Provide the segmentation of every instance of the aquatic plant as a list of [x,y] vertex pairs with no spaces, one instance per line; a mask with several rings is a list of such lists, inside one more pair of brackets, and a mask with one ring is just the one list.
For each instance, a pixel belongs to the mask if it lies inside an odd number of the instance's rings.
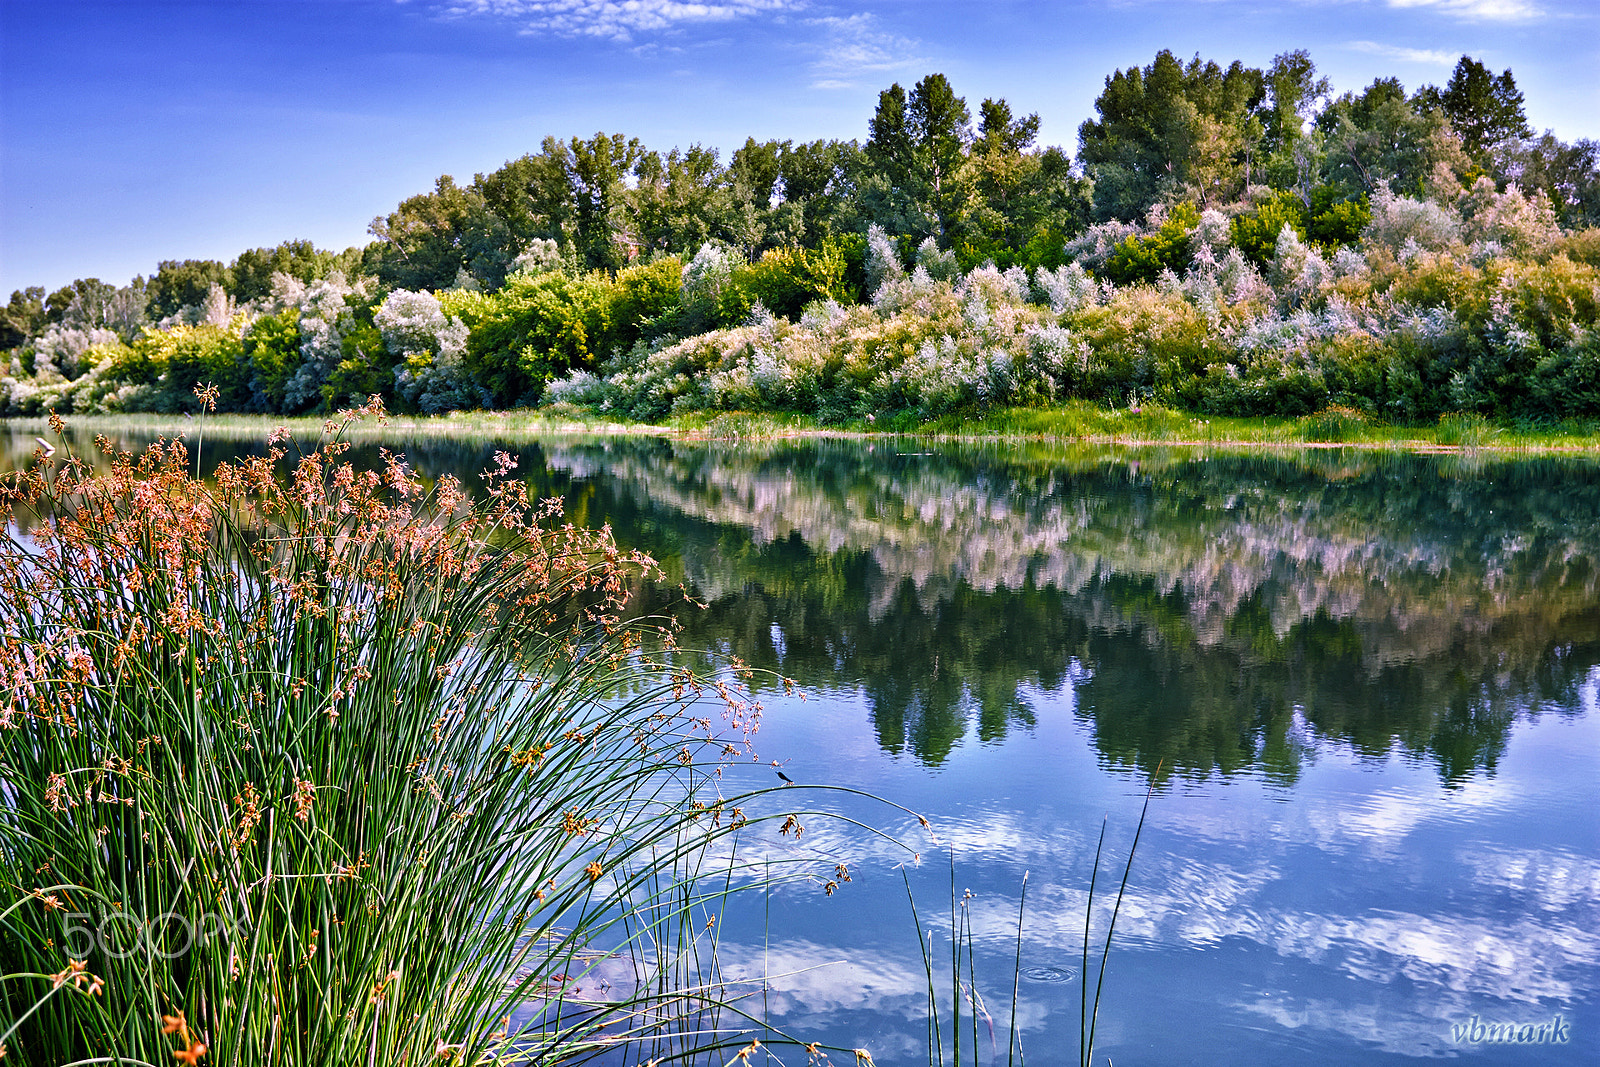
[[[950,851],[950,914],[948,971],[935,961],[933,928],[924,926],[905,870],[901,871],[918,937],[927,985],[927,1056],[930,1065],[959,1067],[963,1060],[976,1066],[982,1059],[980,1033],[988,1032],[990,1063],[1001,1062],[994,1017],[980,992],[975,964],[975,936],[970,889],[957,894],[955,853]],[[1095,853],[1085,910],[1082,969],[1078,977],[1081,991],[1079,1067],[1090,1067],[1114,931],[1160,770],[1159,761],[1151,776],[1106,929],[1091,1001],[1090,995],[1090,944],[1096,892],[1109,817],[1103,822]],[[1018,901],[1010,1001],[1007,1019],[1005,1063],[1011,1067],[1025,1062],[1018,1021],[1029,871],[1023,874]],[[947,1000],[949,1008],[941,1019],[941,1000]],[[947,998],[942,997],[946,972],[949,984]]]
[[373,471],[346,462],[340,421],[314,449],[291,456],[287,431],[273,433],[263,454],[221,465],[203,482],[183,441],[160,441],[138,457],[98,440],[108,472],[48,443],[0,486],[0,906],[0,1047],[11,1062],[320,1064],[577,1060],[630,1041],[654,1042],[658,1056],[749,1040],[735,1007],[725,1029],[716,1013],[735,998],[716,970],[717,915],[739,887],[799,869],[781,863],[746,872],[735,843],[769,818],[799,837],[798,815],[722,787],[727,765],[745,756],[760,712],[731,677],[698,677],[661,659],[671,635],[624,616],[630,579],[655,565],[597,532],[562,523],[558,501],[530,501],[508,454],[498,452],[477,498],[449,477],[427,485],[397,454]]

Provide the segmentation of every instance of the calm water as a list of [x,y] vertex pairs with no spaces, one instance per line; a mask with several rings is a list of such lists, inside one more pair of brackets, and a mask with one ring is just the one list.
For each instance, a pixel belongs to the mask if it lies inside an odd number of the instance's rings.
[[[859,787],[927,814],[934,834],[882,806],[837,802],[922,852],[906,874],[946,961],[953,852],[957,893],[972,891],[979,987],[997,1014],[1009,1003],[1019,889],[1028,871],[1020,992],[1024,1048],[1035,1064],[1075,1058],[1087,881],[1103,819],[1118,876],[1148,783],[1157,785],[1112,949],[1097,1046],[1117,1064],[1380,1063],[1455,1056],[1486,1064],[1600,1062],[1600,462],[1321,453],[1275,459],[1183,452],[840,441],[742,443],[549,437],[541,441],[401,442],[421,471],[472,479],[498,446],[517,452],[539,495],[564,495],[575,522],[613,524],[619,539],[662,558],[670,579],[639,594],[642,609],[671,606],[680,581],[709,606],[685,614],[685,645],[721,649],[798,680],[806,701],[768,687],[759,749],[797,780]],[[879,1064],[926,1062],[926,982],[896,849],[864,834],[808,819],[805,842],[841,854],[855,878],[829,898],[817,887],[790,887],[724,921],[723,967],[731,974],[783,974],[756,1010],[808,1039],[870,1048]],[[1560,1016],[1565,1044],[1507,1046],[1469,1040],[1480,1024],[1549,1024]],[[24,459],[31,435],[13,435],[8,467]],[[753,785],[772,781],[766,765],[746,770]]]

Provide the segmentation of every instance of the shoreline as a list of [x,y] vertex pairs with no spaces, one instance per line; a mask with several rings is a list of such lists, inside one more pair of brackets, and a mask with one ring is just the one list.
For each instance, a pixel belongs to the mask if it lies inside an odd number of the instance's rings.
[[[381,421],[365,420],[345,426],[347,438],[413,436],[440,437],[637,436],[699,441],[764,441],[790,439],[915,439],[944,442],[1022,442],[1137,449],[1170,448],[1224,450],[1409,452],[1423,454],[1600,455],[1600,427],[1577,433],[1558,429],[1516,429],[1473,420],[1464,427],[1413,427],[1358,424],[1322,440],[1307,435],[1308,417],[1206,418],[1161,409],[1149,415],[1078,407],[1042,409],[1011,409],[972,419],[959,430],[947,418],[913,426],[889,419],[881,427],[854,422],[827,426],[802,416],[733,412],[685,417],[666,424],[623,422],[540,409],[459,413],[441,416],[391,415]],[[308,415],[285,418],[262,415],[223,414],[200,417],[143,414],[64,417],[69,428],[92,434],[117,431],[182,436],[199,433],[231,440],[260,437],[278,426],[299,434],[319,433],[333,417]],[[0,418],[0,428],[12,435],[41,436],[49,432],[48,417]]]

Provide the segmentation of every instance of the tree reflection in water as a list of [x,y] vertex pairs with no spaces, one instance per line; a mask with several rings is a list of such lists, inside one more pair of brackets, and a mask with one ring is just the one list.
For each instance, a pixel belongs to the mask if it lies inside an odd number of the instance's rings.
[[[649,550],[665,562],[671,581],[639,591],[639,609],[679,612],[685,646],[726,650],[813,688],[861,690],[882,749],[936,766],[963,742],[997,743],[1035,723],[1034,697],[1070,685],[1104,762],[1169,776],[1252,773],[1293,782],[1313,741],[1335,741],[1374,759],[1397,751],[1432,762],[1447,785],[1494,769],[1515,716],[1577,705],[1573,692],[1600,658],[1600,466],[1587,460],[1405,455],[1328,451],[1270,456],[1036,445],[900,445],[887,441],[698,442],[641,437],[513,439],[420,437],[383,444],[403,449],[421,471],[473,481],[499,447],[517,452],[538,496],[564,495],[572,522],[615,527],[619,541]],[[12,432],[10,463],[25,462],[31,436]],[[680,581],[708,607],[683,609]],[[365,444],[352,457],[376,462],[377,444]]]

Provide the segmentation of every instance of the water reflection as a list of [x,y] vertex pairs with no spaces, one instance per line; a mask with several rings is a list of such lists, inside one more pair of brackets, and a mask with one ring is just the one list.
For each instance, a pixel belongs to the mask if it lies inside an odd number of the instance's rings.
[[1535,461],[1463,468],[1457,456],[1199,457],[1156,453],[1117,463],[1097,454],[956,449],[909,457],[872,445],[826,441],[728,448],[649,440],[550,447],[545,462],[594,494],[587,511],[672,544],[678,569],[711,604],[688,622],[692,639],[729,640],[742,655],[812,685],[865,689],[881,746],[938,765],[964,737],[989,743],[1035,721],[1024,692],[1074,683],[1102,754],[1112,763],[1191,774],[1253,770],[1292,782],[1306,751],[1296,724],[1375,758],[1399,749],[1432,762],[1447,783],[1495,766],[1518,708],[1571,705],[1576,686],[1600,651],[1600,594],[1592,561],[1600,542],[1600,473],[1591,462]]
[[[834,440],[722,443],[632,437],[516,440],[422,438],[397,442],[422,472],[473,481],[499,447],[516,450],[536,494],[565,496],[573,522],[612,525],[620,539],[662,557],[672,580],[640,591],[641,610],[679,610],[683,582],[707,609],[683,612],[686,645],[726,649],[814,688],[864,691],[879,746],[939,766],[960,743],[994,743],[1037,724],[1028,693],[1076,687],[1077,707],[1107,764],[1187,776],[1250,772],[1293,783],[1316,739],[1335,740],[1372,759],[1397,751],[1431,762],[1447,784],[1496,767],[1515,717],[1537,707],[1572,708],[1577,684],[1600,656],[1600,467],[1586,460],[1522,460],[1346,453],[1234,456],[1154,450],[1120,454],[1058,446],[935,446]],[[27,462],[33,436],[10,434],[9,462]],[[242,448],[210,436],[208,460]],[[356,449],[355,462],[377,462],[376,444]]]

